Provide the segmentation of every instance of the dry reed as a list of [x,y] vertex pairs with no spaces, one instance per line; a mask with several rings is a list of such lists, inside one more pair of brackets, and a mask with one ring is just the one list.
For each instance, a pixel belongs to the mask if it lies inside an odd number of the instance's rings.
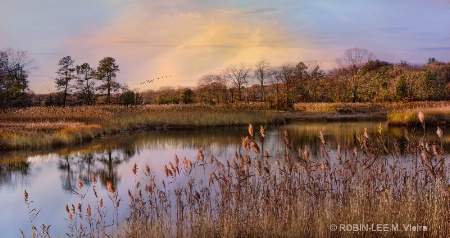
[[[111,182],[107,184],[108,195],[113,206],[112,219],[114,236],[123,237],[349,237],[444,237],[450,235],[450,191],[448,162],[442,144],[429,144],[425,135],[417,137],[406,135],[405,156],[401,156],[398,145],[393,148],[386,148],[386,140],[380,127],[377,135],[368,135],[367,131],[357,136],[358,145],[338,145],[337,153],[331,157],[325,134],[320,133],[321,147],[319,157],[313,158],[308,148],[292,148],[291,138],[285,133],[283,147],[270,153],[264,150],[264,157],[258,149],[264,141],[262,136],[260,143],[254,139],[249,125],[249,136],[241,138],[245,151],[237,152],[230,160],[220,161],[210,154],[210,160],[205,160],[205,151],[199,150],[195,161],[184,158],[181,165],[177,156],[163,168],[166,178],[159,183],[155,181],[155,174],[147,165],[142,172],[135,164],[131,170],[135,176],[135,186],[128,191],[130,212],[123,221],[119,221],[118,210],[121,199]],[[106,234],[103,200],[99,200],[96,217],[88,204],[85,210],[66,207],[69,217],[71,235]],[[380,231],[366,230],[356,232],[330,230],[332,224],[398,224],[399,230]],[[412,231],[403,229],[402,224],[426,226],[428,231]],[[141,182],[136,179],[141,172],[145,176]],[[84,195],[77,190],[82,204]],[[437,134],[442,136],[443,131],[438,129]]]

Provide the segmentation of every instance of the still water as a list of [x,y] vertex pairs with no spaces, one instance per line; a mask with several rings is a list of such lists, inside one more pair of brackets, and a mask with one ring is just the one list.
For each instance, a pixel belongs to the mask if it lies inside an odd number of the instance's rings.
[[[51,225],[50,231],[53,237],[64,236],[68,228],[67,215],[65,208],[66,204],[77,204],[81,199],[72,192],[80,178],[84,184],[83,190],[92,193],[93,183],[91,178],[94,174],[99,180],[96,186],[99,196],[108,201],[106,185],[107,181],[112,181],[123,200],[119,210],[119,219],[123,219],[128,215],[127,198],[127,189],[132,189],[135,183],[135,178],[131,170],[135,162],[140,170],[148,164],[155,173],[156,179],[162,180],[165,176],[163,171],[164,165],[173,160],[176,153],[181,160],[185,157],[194,161],[199,148],[203,148],[206,159],[212,154],[219,160],[232,159],[235,151],[242,151],[241,137],[248,135],[247,127],[234,127],[230,128],[210,128],[190,130],[153,131],[119,135],[100,140],[84,146],[37,153],[21,152],[0,156],[0,237],[20,237],[20,228],[27,237],[31,237],[31,225],[28,208],[24,201],[24,193],[26,189],[32,202],[32,208],[36,208],[40,212],[32,223],[38,227],[42,224]],[[294,149],[309,147],[312,157],[318,157],[320,146],[319,132],[322,131],[327,141],[327,149],[332,156],[338,145],[352,147],[358,143],[358,135],[363,134],[365,127],[370,136],[375,136],[380,123],[372,122],[318,123],[292,123],[284,126],[266,127],[266,137],[260,147],[271,155],[284,152],[284,130],[288,133],[289,139]],[[401,150],[404,139],[405,128],[389,127],[382,122],[381,126],[386,139],[386,145],[391,146],[397,143]],[[423,134],[422,128],[410,128],[409,137],[419,136]],[[430,128],[427,132],[429,138],[436,140],[436,128]],[[94,196],[87,196],[83,202],[87,204],[95,204]],[[450,139],[446,136],[444,127],[444,148]],[[261,137],[256,135],[256,141],[261,142]],[[259,126],[255,127],[255,135],[259,130]],[[258,155],[254,154],[253,158],[257,159]]]

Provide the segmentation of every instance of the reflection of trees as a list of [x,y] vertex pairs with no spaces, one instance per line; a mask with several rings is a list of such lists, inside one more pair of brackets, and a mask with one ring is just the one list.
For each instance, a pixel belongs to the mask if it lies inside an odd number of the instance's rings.
[[30,163],[26,161],[26,159],[14,159],[11,161],[1,161],[0,166],[0,187],[7,184],[12,184],[13,181],[16,176],[24,177],[28,175],[30,167]]
[[79,179],[81,179],[85,185],[91,184],[92,176],[96,176],[100,178],[101,183],[105,186],[109,180],[115,187],[119,180],[119,176],[117,173],[117,167],[125,161],[126,162],[135,155],[137,149],[133,147],[133,143],[128,146],[123,146],[119,147],[110,145],[100,149],[97,147],[91,150],[85,150],[80,152],[62,156],[58,164],[58,168],[61,172],[61,179],[64,190],[71,191]]
[[90,175],[94,174],[95,168],[95,159],[94,154],[90,153],[86,154],[82,154],[80,159],[81,162],[78,167],[79,169],[80,177],[84,184],[88,185],[91,184],[92,180],[92,176]]
[[[240,137],[247,135],[247,126],[242,127],[212,128],[182,130],[154,131],[130,134],[123,134],[106,138],[87,145],[60,151],[53,153],[59,154],[58,169],[60,173],[62,187],[66,190],[70,190],[75,186],[79,178],[87,185],[91,184],[92,175],[99,177],[102,184],[106,186],[106,182],[110,181],[116,186],[119,181],[118,168],[141,151],[156,149],[160,150],[187,149],[195,149],[204,148],[206,157],[212,154],[217,158],[233,158],[234,152],[242,146]],[[377,123],[350,122],[346,123],[320,123],[308,122],[306,123],[292,123],[285,126],[268,126],[266,130],[266,136],[262,144],[260,134],[255,133],[255,139],[260,147],[261,151],[267,150],[271,157],[284,152],[283,131],[288,130],[289,142],[294,150],[303,149],[307,146],[310,151],[310,155],[316,157],[320,151],[321,145],[319,137],[319,131],[323,132],[327,141],[327,150],[336,150],[338,144],[343,148],[348,148],[352,149],[354,144],[358,144],[357,135],[361,135],[366,127],[370,137],[377,136]],[[29,175],[32,164],[27,158],[34,154],[24,153],[20,155],[16,154],[0,158],[0,186],[17,184]],[[390,149],[394,144],[400,148],[401,154],[405,151],[404,147],[405,141],[405,129],[409,131],[408,136],[413,142],[423,136],[423,128],[388,127],[384,123],[383,128],[383,136],[387,137],[386,144]],[[429,126],[427,130],[427,138],[430,143],[440,143],[436,135],[436,127]],[[444,131],[443,144],[445,151],[450,151],[450,137]]]
[[119,177],[116,170],[117,166],[121,164],[122,162],[119,156],[113,154],[112,150],[109,148],[106,153],[106,155],[102,155],[102,157],[98,159],[103,165],[104,167],[98,171],[97,175],[98,173],[101,182],[105,187],[107,183],[109,180],[113,185],[115,188],[119,179]]
[[75,178],[74,173],[72,169],[73,158],[69,158],[68,154],[67,156],[62,157],[59,162],[58,165],[58,169],[62,172],[61,174],[62,186],[64,190],[70,191],[76,182]]

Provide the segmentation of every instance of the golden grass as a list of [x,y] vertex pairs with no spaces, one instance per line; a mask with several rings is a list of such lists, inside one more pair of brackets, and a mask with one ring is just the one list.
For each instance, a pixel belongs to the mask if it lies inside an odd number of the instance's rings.
[[410,110],[401,110],[390,112],[387,116],[389,125],[420,125],[421,123],[419,116],[418,116],[421,111],[426,119],[426,125],[445,125],[450,123],[450,107],[446,107],[444,108],[429,108]]
[[[22,109],[10,110],[0,113],[0,151],[11,150],[22,150],[39,149],[83,143],[105,135],[109,135],[131,130],[143,130],[177,128],[185,128],[245,125],[249,122],[255,124],[265,124],[283,121],[288,118],[339,120],[350,119],[354,120],[359,119],[365,120],[373,118],[385,118],[385,110],[389,113],[387,120],[391,125],[410,124],[417,123],[413,114],[420,108],[439,108],[450,107],[450,102],[414,102],[410,103],[299,103],[294,106],[298,113],[306,112],[301,115],[283,114],[268,110],[260,110],[268,107],[264,103],[209,106],[197,104],[189,105],[151,105],[127,107],[123,106],[105,106],[57,107],[34,107]],[[440,124],[450,121],[447,110],[435,109],[428,109],[425,113],[428,117],[428,124]],[[412,111],[399,112],[394,110],[402,110],[410,108]],[[343,115],[346,114],[350,117],[340,117],[335,114]],[[356,113],[360,113],[355,118],[351,115]],[[329,111],[334,114],[328,115]]]
[[0,113],[0,150],[37,149],[74,144],[79,144],[102,136],[130,130],[164,128],[183,128],[245,125],[249,122],[264,124],[276,122],[281,119],[274,112],[257,110],[251,108],[261,106],[250,106],[246,109],[221,106],[217,107],[202,105],[147,105],[130,107],[120,106],[93,106],[71,107],[34,107],[7,111]]
[[304,112],[328,112],[351,113],[369,113],[382,111],[386,111],[388,112],[396,110],[404,110],[409,109],[413,110],[423,108],[437,108],[450,107],[450,102],[448,101],[431,102],[425,101],[420,102],[410,102],[378,103],[298,103],[294,104],[294,110]]

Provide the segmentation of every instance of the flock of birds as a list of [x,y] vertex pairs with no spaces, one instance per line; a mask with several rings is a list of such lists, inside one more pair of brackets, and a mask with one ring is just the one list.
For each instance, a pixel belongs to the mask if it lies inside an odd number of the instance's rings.
[[[154,81],[155,79],[150,79],[152,80],[148,80],[138,83],[134,83],[137,84],[141,84],[150,83]],[[157,79],[170,78],[172,77],[170,76],[162,76],[164,77],[155,78]]]

